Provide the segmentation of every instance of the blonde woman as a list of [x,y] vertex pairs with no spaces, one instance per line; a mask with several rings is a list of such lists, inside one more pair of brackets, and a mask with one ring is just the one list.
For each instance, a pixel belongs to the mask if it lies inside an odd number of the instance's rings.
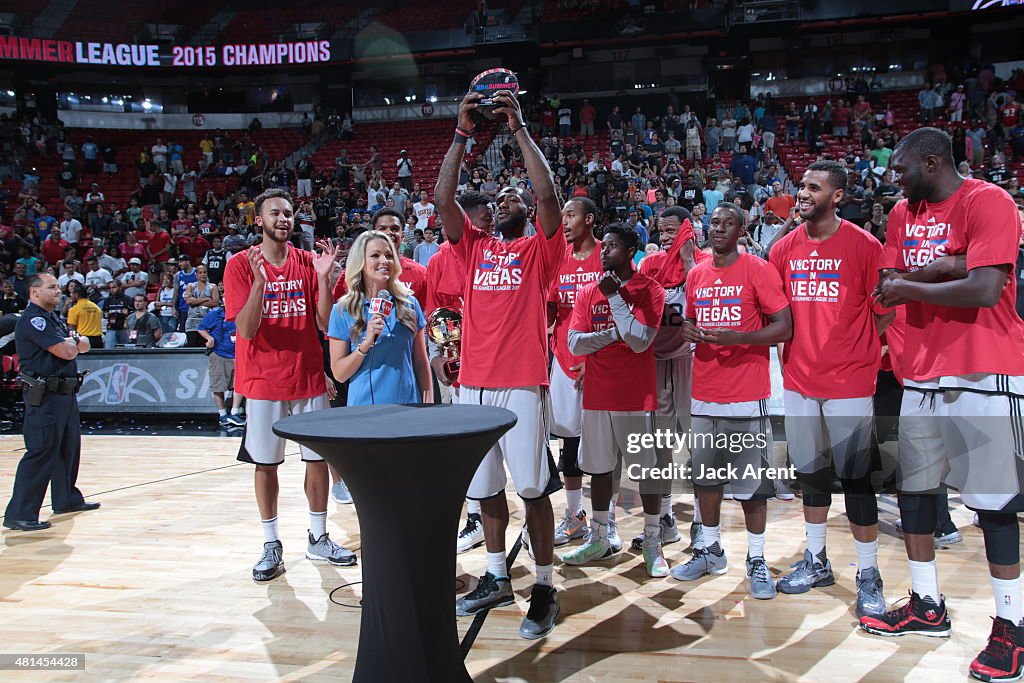
[[[368,231],[359,235],[349,252],[346,273],[347,292],[332,309],[328,331],[332,372],[337,382],[349,381],[348,405],[423,403],[433,403],[433,390],[424,334],[426,322],[420,305],[407,287],[398,281],[401,265],[390,239],[381,231]],[[388,299],[392,305],[387,315],[371,313],[371,301],[380,298]]]

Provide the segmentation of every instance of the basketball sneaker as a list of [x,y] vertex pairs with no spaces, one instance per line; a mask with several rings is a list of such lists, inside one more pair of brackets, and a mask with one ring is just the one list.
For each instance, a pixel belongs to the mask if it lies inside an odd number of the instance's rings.
[[923,598],[911,590],[909,600],[901,607],[888,611],[883,614],[862,616],[859,623],[862,629],[872,634],[897,637],[908,634],[916,634],[933,637],[949,637],[951,633],[951,624],[943,599],[939,605],[929,598]]
[[457,553],[463,553],[479,546],[484,543],[484,532],[480,515],[475,513],[468,513],[465,526],[460,532],[457,539]]
[[607,539],[611,548],[614,553],[617,553],[621,551],[623,547],[623,543],[618,531],[617,522],[613,519],[609,517],[608,533],[608,537]]
[[555,588],[540,584],[535,584],[531,592],[529,609],[520,626],[519,634],[522,638],[531,640],[543,638],[553,630],[560,612],[559,600]]
[[835,580],[830,561],[826,559],[824,565],[812,556],[809,550],[805,550],[803,559],[791,566],[794,570],[777,581],[777,589],[784,594],[803,594],[812,588],[833,585]]
[[856,578],[857,594],[857,613],[858,617],[883,614],[887,611],[883,593],[883,584],[879,570],[875,567],[869,567],[858,570]]
[[[673,513],[667,513],[659,518],[660,538],[663,545],[672,544],[682,539],[678,529],[675,518]],[[642,550],[644,539],[644,534],[642,533],[632,538],[631,549],[638,551]]]
[[776,597],[777,591],[774,581],[772,579],[765,560],[762,556],[752,557],[754,558],[747,557],[746,562],[746,574],[748,582],[750,595],[756,599],[771,599]]
[[267,582],[286,572],[283,560],[283,550],[282,543],[278,540],[264,543],[264,548],[260,560],[253,566],[253,579],[258,582]]
[[226,417],[227,426],[234,427],[244,427],[246,423],[246,419],[239,413],[230,413]]
[[568,551],[561,556],[563,563],[573,566],[580,566],[592,562],[610,558],[614,554],[608,539],[608,525],[603,525],[594,520],[591,527],[591,532],[589,540],[586,544],[576,547]]
[[1024,676],[1024,627],[1013,624],[1008,620],[995,616],[987,647],[972,662],[969,670],[972,677],[984,681],[1018,681]]
[[357,564],[357,559],[355,553],[331,541],[327,532],[315,540],[311,533],[308,533],[308,544],[306,558],[315,561],[326,561],[333,565],[340,566],[351,566]]
[[582,511],[577,515],[573,515],[567,508],[564,516],[558,523],[555,528],[554,535],[554,547],[559,547],[567,544],[574,540],[586,537],[589,533],[589,529],[586,512]]
[[681,581],[690,581],[698,579],[708,574],[720,575],[727,572],[727,556],[721,548],[714,550],[706,548],[694,548],[693,555],[689,561],[682,565],[678,565],[671,570],[671,577]]
[[662,543],[659,532],[648,533],[645,531],[642,548],[643,557],[645,562],[645,566],[648,576],[655,578],[661,578],[669,575],[669,566],[664,556]]
[[690,535],[690,545],[688,549],[692,551],[696,547],[699,545],[703,545],[703,525],[699,522],[692,522],[690,526],[689,537]]
[[331,492],[331,496],[335,503],[340,504],[352,504],[353,502],[351,495],[347,486],[343,480],[340,480],[332,485]]
[[456,601],[456,616],[471,616],[480,611],[514,604],[514,597],[509,577],[498,578],[487,571],[480,579],[475,589]]
[[524,525],[521,535],[522,546],[526,549],[531,559],[535,559],[533,551],[531,545],[529,533],[528,528]]
[[[940,549],[946,546],[962,542],[963,538],[954,524],[944,528],[940,528],[935,531],[934,536],[934,545],[936,549]],[[903,525],[902,520],[898,519],[894,521],[894,526],[903,534]]]

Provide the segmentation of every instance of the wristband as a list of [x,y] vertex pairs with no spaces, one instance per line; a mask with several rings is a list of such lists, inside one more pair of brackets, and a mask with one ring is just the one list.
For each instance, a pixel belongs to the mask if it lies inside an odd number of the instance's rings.
[[519,126],[513,130],[511,130],[511,135],[514,136],[520,131],[528,127],[525,123]]
[[357,345],[354,349],[355,352],[365,357],[365,356],[369,355],[367,353],[361,350],[360,345]]
[[468,138],[464,136],[460,131],[456,131],[452,144],[459,145],[466,145],[468,141]]
[[465,129],[459,126],[457,126],[455,130],[462,135],[467,138],[472,136],[476,129],[475,128],[471,129]]

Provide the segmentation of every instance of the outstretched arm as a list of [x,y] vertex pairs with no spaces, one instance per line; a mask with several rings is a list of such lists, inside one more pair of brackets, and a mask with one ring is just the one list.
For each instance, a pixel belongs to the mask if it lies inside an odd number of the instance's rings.
[[523,116],[517,99],[509,91],[499,91],[493,98],[500,106],[495,109],[496,114],[507,115],[509,127],[521,150],[528,175],[532,185],[537,204],[537,216],[542,230],[547,238],[552,238],[561,227],[561,207],[551,170],[541,151],[533,140],[523,120]]
[[477,101],[483,97],[480,93],[471,92],[464,97],[460,105],[455,138],[445,156],[440,169],[434,193],[434,201],[437,212],[443,222],[447,237],[453,244],[457,244],[462,237],[466,214],[456,200],[459,173],[465,152],[466,143],[474,127],[470,112],[478,106]]

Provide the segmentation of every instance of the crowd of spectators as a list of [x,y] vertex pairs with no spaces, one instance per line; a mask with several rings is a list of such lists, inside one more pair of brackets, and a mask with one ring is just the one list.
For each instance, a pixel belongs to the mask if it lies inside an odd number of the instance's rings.
[[[391,207],[407,217],[401,254],[426,265],[445,237],[430,196],[434,179],[416,176],[416,161],[404,152],[388,161],[372,146],[367,159],[351,160],[343,147],[331,168],[316,168],[305,154],[292,165],[270,160],[251,136],[261,125],[256,118],[247,131],[219,131],[200,140],[198,168],[189,168],[182,147],[169,132],[139,152],[135,170],[140,183],[124,207],[104,198],[103,177],[130,171],[116,167],[116,150],[86,138],[76,147],[59,121],[50,125],[39,117],[0,117],[0,179],[21,176],[21,190],[0,219],[0,272],[3,276],[2,311],[13,312],[25,306],[27,275],[49,269],[58,277],[67,299],[60,311],[92,332],[99,311],[98,341],[107,345],[156,343],[162,333],[183,332],[191,345],[205,345],[197,325],[219,302],[218,288],[228,259],[262,239],[255,222],[253,197],[267,188],[284,188],[296,195],[294,246],[311,250],[316,237],[331,237],[345,253],[356,236],[368,228],[375,211]],[[787,221],[795,221],[795,182],[779,154],[781,149],[798,147],[814,158],[835,158],[848,166],[850,183],[839,209],[842,216],[884,240],[887,214],[902,196],[888,164],[903,122],[885,98],[879,78],[853,77],[839,83],[846,93],[796,102],[762,95],[749,101],[705,103],[701,116],[670,91],[662,108],[613,106],[600,112],[587,99],[572,105],[553,95],[526,106],[526,119],[548,161],[564,198],[587,196],[601,208],[604,222],[622,221],[636,229],[644,246],[637,259],[658,248],[658,216],[667,206],[684,206],[692,215],[701,243],[711,213],[720,201],[734,201],[747,212],[749,232],[740,242],[746,250],[760,255]],[[1024,160],[1024,128],[1018,94],[1024,86],[1024,73],[1004,82],[983,65],[956,83],[939,77],[920,88],[917,125],[933,124],[950,130],[962,174],[976,174],[1007,189],[1024,206],[1024,197],[1005,159]],[[506,185],[531,187],[520,151],[508,135],[498,135],[491,154],[481,154],[461,169],[460,186],[493,197]],[[58,154],[65,162],[57,180],[59,197],[41,198],[30,165],[32,155]],[[317,110],[307,126],[309,138],[350,139],[354,133],[350,116]],[[225,173],[237,177],[237,191],[196,195],[196,179]],[[149,315],[139,330],[129,320],[141,303]],[[79,172],[95,180],[86,186]]]

